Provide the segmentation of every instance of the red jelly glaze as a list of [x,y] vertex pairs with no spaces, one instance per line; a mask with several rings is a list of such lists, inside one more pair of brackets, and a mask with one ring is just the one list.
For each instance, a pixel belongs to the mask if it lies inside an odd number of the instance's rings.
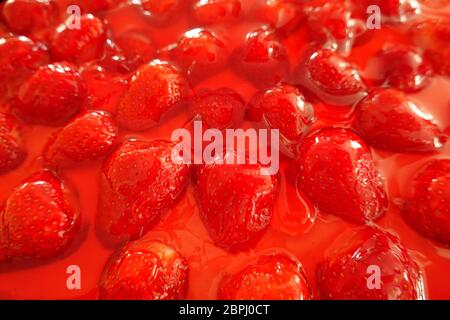
[[[170,211],[146,235],[154,240],[167,243],[183,254],[189,265],[189,288],[186,297],[192,299],[216,298],[219,284],[224,275],[231,274],[253,263],[260,256],[278,250],[288,251],[301,261],[313,295],[317,298],[316,266],[323,261],[329,248],[343,231],[355,229],[355,225],[333,216],[316,212],[307,199],[298,198],[301,193],[289,177],[288,160],[283,158],[281,165],[280,194],[274,210],[272,223],[251,252],[228,253],[213,244],[201,220],[192,185]],[[0,298],[96,299],[99,295],[98,284],[104,265],[115,249],[105,247],[97,236],[94,228],[99,190],[98,177],[102,163],[93,164],[62,170],[60,177],[78,191],[76,195],[83,217],[79,240],[74,241],[67,253],[45,263],[29,262],[16,262],[0,265]],[[395,199],[407,198],[410,187],[410,180],[428,160],[450,157],[450,144],[432,154],[418,155],[371,150],[377,166],[385,178],[391,204],[387,212],[376,223],[383,229],[395,233],[424,272],[428,299],[450,299],[450,278],[445,275],[450,267],[450,251],[441,244],[420,235],[405,222]],[[112,35],[118,35],[126,29],[141,30],[150,36],[157,47],[162,48],[177,41],[183,33],[195,27],[206,27],[195,21],[190,10],[180,11],[176,23],[168,24],[163,31],[140,6],[124,3],[113,9],[96,14],[107,22]],[[441,41],[434,46],[419,34],[413,39],[407,34],[404,25],[382,25],[381,30],[369,30],[371,37],[356,43],[346,59],[357,66],[368,87],[372,87],[369,59],[385,48],[386,43],[399,43],[427,51],[427,57],[436,58]],[[21,167],[0,176],[0,205],[23,180],[41,168],[40,156],[48,136],[60,129],[39,125],[26,125],[23,129],[23,139],[28,155]],[[446,70],[440,70],[423,90],[406,95],[433,116],[437,123],[449,133],[450,121],[450,80],[444,76]],[[114,113],[120,97],[119,87],[129,79],[120,76],[99,72],[89,74],[88,90],[91,94],[86,106],[94,108],[104,108]],[[205,88],[215,89],[225,87],[233,89],[248,101],[260,90],[239,72],[234,72],[229,62],[219,73],[195,85],[194,89]],[[246,18],[264,1],[241,1],[242,6],[238,22],[227,25],[224,42],[231,51],[243,46],[247,33],[261,27],[261,22]],[[352,122],[348,107],[333,108],[312,96],[307,99],[315,105],[317,119],[311,130],[336,125],[349,127]],[[164,120],[163,124],[141,133],[132,133],[123,129],[119,134],[121,140],[134,136],[144,140],[169,139],[173,129],[185,126],[190,114],[184,109]],[[285,47],[289,64],[294,67],[299,65],[304,54],[309,50],[307,29],[300,26],[278,41]],[[82,271],[82,286],[80,290],[68,290],[66,268],[71,265],[79,265]],[[441,7],[435,9],[424,6],[419,20],[437,16],[448,21],[449,13]],[[222,24],[206,26],[217,32],[224,29]],[[9,30],[0,24],[0,35],[5,36]],[[295,220],[303,223],[292,223],[292,208],[296,209]],[[48,61],[30,64],[34,70]],[[7,104],[2,100],[0,107],[2,111],[7,110]]]

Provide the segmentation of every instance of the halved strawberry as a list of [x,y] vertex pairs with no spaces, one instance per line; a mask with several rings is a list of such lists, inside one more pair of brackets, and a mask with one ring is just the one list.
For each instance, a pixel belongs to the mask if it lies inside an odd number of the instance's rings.
[[206,89],[201,89],[196,92],[194,97],[190,100],[190,108],[191,114],[195,116],[198,115],[207,127],[221,130],[229,128],[237,128],[243,120],[245,113],[245,104],[241,96],[233,90],[228,88],[221,88],[216,90]]
[[313,106],[307,101],[302,93],[295,87],[285,84],[281,84],[261,92],[256,95],[250,103],[248,114],[251,120],[258,122],[262,121],[268,128],[280,130],[281,142],[283,147],[282,151],[287,155],[291,157],[295,157],[297,151],[296,149],[299,143],[307,131],[315,120],[315,115]]
[[19,34],[29,34],[36,31],[40,31],[53,23],[56,19],[56,3],[52,0],[41,0],[37,1],[23,0],[7,0],[5,3],[2,11],[4,19],[10,30]]
[[339,237],[339,244],[337,248],[332,248],[330,256],[317,267],[317,278],[320,298],[329,300],[425,300],[424,281],[421,270],[409,254],[407,250],[396,236],[373,227],[364,227]]
[[352,131],[339,128],[325,128],[308,136],[304,141],[299,150],[298,164],[299,170],[298,181],[300,189],[311,198],[322,212],[336,215],[346,220],[356,223],[363,223],[376,220],[382,216],[386,211],[388,203],[384,182],[373,160],[370,149],[362,139]]
[[100,232],[113,241],[133,240],[139,238],[155,224],[165,212],[173,206],[183,193],[187,185],[190,172],[190,166],[172,162],[172,153],[175,143],[160,140],[151,142],[133,141],[122,143],[104,162],[100,183],[99,207],[97,217],[97,225]]
[[216,245],[232,252],[246,250],[254,246],[264,233],[271,221],[274,206],[278,193],[279,176],[270,174],[268,169],[259,164],[238,164],[238,155],[228,150],[224,156],[224,164],[207,164],[199,166],[195,173],[193,181],[196,191],[196,195],[200,209],[202,219],[212,239]]
[[410,199],[408,199],[403,210],[403,216],[410,226],[423,235],[446,245],[450,245],[450,159],[439,159],[428,162],[426,165],[414,179],[413,188],[413,193]]
[[117,111],[117,120],[120,126],[130,130],[139,131],[146,130],[156,125],[166,113],[181,103],[186,96],[189,90],[189,86],[180,71],[169,63],[158,60],[153,61],[140,67],[136,72],[131,81],[127,92],[120,101]]
[[193,7],[193,11],[195,19],[199,22],[203,24],[220,24],[225,22],[229,23],[237,20],[240,15],[242,5],[240,0],[197,0]]
[[72,166],[85,162],[99,160],[107,156],[117,142],[118,130],[110,114],[98,111],[90,111],[80,116],[73,120],[49,139],[43,153],[45,163],[51,167],[56,168]]
[[49,61],[48,49],[43,43],[35,42],[24,36],[18,37],[0,38],[0,100],[4,99],[5,100],[17,94],[17,91],[21,84],[41,66],[47,64]]
[[157,241],[146,239],[141,239],[136,241],[128,243],[112,255],[106,265],[101,276],[99,285],[100,289],[100,299],[107,300],[180,300],[186,297],[188,289],[189,269],[187,261],[175,248]]
[[447,139],[439,128],[433,121],[433,117],[425,113],[413,102],[409,100],[404,93],[393,89],[379,89],[372,92],[358,105],[354,121],[354,127],[363,138],[367,142],[374,147],[395,152],[432,152],[442,147]]
[[233,275],[229,275],[222,279],[219,287],[218,298],[222,300],[309,300],[312,298],[310,288],[302,267],[301,263],[296,259],[283,254],[261,255],[255,263],[244,268]]
[[26,180],[12,192],[7,201],[0,220],[0,227],[1,237],[7,245],[7,260],[19,258],[52,258],[64,252],[75,237],[80,225],[80,214],[74,207],[73,199],[59,178],[49,171],[42,171],[34,174]]
[[177,43],[171,46],[167,49],[171,59],[181,67],[193,81],[197,81],[209,76],[224,67],[228,60],[227,48],[224,42],[214,33],[205,29],[200,28],[196,28],[186,32],[178,39]]
[[106,40],[106,27],[102,20],[90,14],[82,15],[79,22],[79,28],[73,25],[73,17],[69,17],[64,23],[57,27],[51,41],[50,48],[53,59],[57,61],[66,61],[81,64],[96,59],[100,58],[104,51]]
[[274,30],[266,27],[262,27],[247,34],[246,41],[243,47],[237,49],[233,54],[233,66],[236,72],[243,75],[256,84],[264,87],[274,85],[287,79],[289,75],[289,62],[286,50],[281,42],[277,38]]
[[60,125],[65,123],[71,118],[79,112],[86,98],[86,88],[81,76],[76,67],[67,63],[54,63],[39,68],[20,88],[18,96],[13,105],[14,110],[20,118],[27,122],[51,125]]
[[366,87],[360,76],[358,69],[338,54],[330,50],[319,50],[307,55],[306,59],[301,64],[297,72],[297,79],[300,84],[315,94],[318,98],[326,103],[334,105],[352,105],[360,100],[365,95]]
[[16,118],[8,114],[4,113],[0,113],[0,174],[2,174],[16,168],[23,162],[25,158],[27,153],[25,149],[20,131],[20,126]]

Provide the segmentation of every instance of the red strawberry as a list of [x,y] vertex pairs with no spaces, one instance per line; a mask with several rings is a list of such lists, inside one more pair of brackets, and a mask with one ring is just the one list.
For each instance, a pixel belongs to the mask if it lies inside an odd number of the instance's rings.
[[417,52],[414,48],[406,47],[400,47],[396,46],[382,51],[378,54],[378,58],[380,61],[380,80],[386,84],[406,92],[414,92],[424,88],[430,83],[430,79],[433,73],[432,68],[428,61],[423,58],[421,54]]
[[[232,252],[250,249],[260,239],[271,222],[273,209],[278,193],[278,176],[270,174],[268,169],[259,164],[237,164],[237,155],[232,152],[227,152],[224,158],[224,164],[209,164],[200,166],[197,170],[194,179],[194,184],[202,219],[212,239],[216,245]],[[235,164],[227,164],[231,162]]]
[[109,300],[177,300],[184,299],[187,294],[189,282],[189,269],[187,261],[177,250],[170,246],[157,241],[153,241],[148,239],[141,239],[127,244],[121,248],[111,256],[104,269],[100,279],[100,299]]
[[123,127],[130,130],[139,131],[146,130],[154,126],[160,121],[162,116],[181,103],[186,96],[189,89],[188,84],[178,69],[168,63],[157,60],[153,60],[152,62],[139,68],[133,77],[127,92],[120,101],[117,112],[117,122]]
[[129,30],[119,35],[115,40],[116,43],[124,57],[126,58],[128,67],[132,70],[135,70],[143,64],[149,62],[153,58],[155,49],[154,45],[151,39],[147,35],[144,31],[136,30]]
[[416,24],[411,27],[411,35],[416,46],[417,46],[425,51],[425,56],[432,62],[435,72],[445,75],[450,76],[450,48],[449,44],[450,34],[450,21],[443,19],[439,20],[426,20]]
[[334,249],[329,257],[318,266],[317,277],[320,298],[330,300],[421,300],[425,298],[423,277],[421,271],[397,237],[373,227],[364,227],[349,235],[344,235],[341,243],[345,243],[344,246]]
[[272,27],[278,31],[276,32],[285,36],[296,29],[304,17],[301,4],[294,1],[288,0],[265,0],[260,10],[260,16],[263,21],[268,23]]
[[242,4],[240,0],[198,0],[194,5],[193,10],[194,16],[199,23],[206,24],[218,24],[226,22],[229,23],[235,21],[239,18],[241,11]]
[[414,0],[366,0],[363,2],[365,8],[371,5],[375,5],[379,7],[382,15],[385,21],[394,23],[405,22],[420,13],[420,6],[418,1]]
[[[80,6],[83,11],[95,13],[96,12],[108,10],[118,6],[119,5],[126,2],[126,0],[70,0],[69,3],[65,4],[66,5],[75,4]],[[63,1],[67,2],[67,0]]]
[[307,25],[309,29],[309,33],[311,37],[325,47],[331,49],[338,49],[344,53],[349,53],[357,35],[357,27],[356,20],[351,19],[351,6],[348,0],[337,0],[333,1],[323,0],[314,0],[305,4],[303,14],[307,16]]
[[22,139],[20,132],[20,126],[16,119],[12,116],[4,113],[0,113],[0,175],[15,168],[19,166],[24,160],[26,156],[26,151]]
[[218,298],[222,300],[311,300],[311,295],[310,288],[306,278],[301,264],[297,259],[289,257],[283,254],[262,255],[257,259],[256,263],[248,266],[234,274],[223,278],[219,287]]
[[365,95],[366,87],[361,78],[358,69],[335,52],[328,50],[320,50],[308,55],[307,59],[300,65],[298,72],[298,80],[300,84],[312,92],[320,99],[326,103],[334,105],[352,105],[361,99]]
[[426,114],[414,103],[408,100],[404,93],[393,89],[380,89],[370,93],[364,100],[359,103],[355,116],[354,123],[354,127],[369,144],[377,148],[395,152],[430,152],[434,151],[442,146],[446,139],[438,127],[433,121],[432,116]]
[[403,216],[410,226],[425,236],[440,242],[446,245],[450,245],[450,159],[440,159],[429,162],[415,178],[413,186],[414,191],[412,197],[407,202],[403,212]]
[[179,7],[183,2],[179,0],[142,0],[141,3],[143,10],[144,8],[144,13],[148,14],[152,19],[155,22],[161,23],[166,22],[170,19],[174,17]]
[[306,101],[304,95],[295,87],[289,85],[281,84],[260,93],[255,96],[250,104],[249,117],[254,121],[263,121],[268,128],[279,129],[281,137],[281,142],[284,148],[283,152],[289,156],[295,156],[297,146],[315,119],[314,109],[312,105]]
[[208,128],[215,128],[221,130],[229,128],[237,128],[243,120],[245,112],[245,104],[241,96],[230,88],[221,88],[216,90],[206,89],[202,89],[196,92],[195,96],[191,101],[190,105],[191,113],[194,115],[199,115]]
[[344,219],[356,223],[363,223],[376,220],[385,213],[388,203],[384,182],[371,156],[370,149],[361,138],[350,130],[337,128],[325,128],[307,137],[300,148],[298,161],[299,171],[298,182],[302,191],[313,200],[321,211],[339,216]]
[[51,41],[51,54],[55,61],[66,61],[81,64],[96,59],[100,58],[104,51],[106,40],[106,25],[99,19],[90,14],[85,15],[81,16],[79,28],[73,25],[72,26],[73,20],[71,16],[61,25],[57,27]]
[[119,241],[139,238],[155,224],[164,213],[173,206],[183,193],[187,184],[190,171],[189,165],[172,163],[172,151],[175,143],[160,140],[151,142],[129,141],[122,144],[109,156],[103,165],[97,222],[100,231],[114,241]]
[[21,37],[7,38],[0,38],[0,99],[6,99],[15,95],[17,90],[24,80],[26,79],[36,70],[42,65],[46,64],[49,60],[48,51],[44,44],[40,43],[36,43],[26,37],[20,36]]
[[1,238],[6,239],[2,242],[7,244],[8,259],[21,258],[53,258],[64,251],[77,234],[80,224],[80,216],[73,206],[72,198],[63,184],[55,175],[48,171],[41,171],[31,176],[12,192],[7,201],[0,220]]
[[117,142],[118,129],[114,123],[111,115],[107,113],[98,111],[91,111],[80,116],[73,120],[67,125],[53,136],[48,141],[43,154],[46,163],[51,167],[57,168],[77,165],[83,162],[99,160],[103,158],[110,152]]
[[80,74],[75,66],[65,63],[56,63],[40,67],[32,77],[27,80],[20,88],[17,100],[13,105],[16,113],[23,119],[28,122],[51,125],[60,125],[65,123],[71,118],[78,113],[83,104],[86,97],[86,89]]
[[204,29],[197,28],[188,31],[184,34],[182,36],[175,45],[170,46],[168,50],[172,59],[183,68],[190,78],[194,81],[200,80],[216,72],[225,66],[228,58],[227,48],[224,42],[218,38],[216,34]]
[[4,5],[3,10],[3,17],[10,30],[16,33],[23,34],[28,34],[36,31],[40,31],[50,25],[56,19],[56,3],[52,0],[42,0],[38,1],[22,0],[7,0]]
[[235,71],[239,74],[243,73],[247,78],[256,84],[262,86],[268,86],[276,84],[286,79],[289,75],[289,62],[286,50],[282,44],[276,37],[274,30],[264,27],[261,28],[247,34],[246,41],[243,47],[236,50],[233,55],[234,65]]

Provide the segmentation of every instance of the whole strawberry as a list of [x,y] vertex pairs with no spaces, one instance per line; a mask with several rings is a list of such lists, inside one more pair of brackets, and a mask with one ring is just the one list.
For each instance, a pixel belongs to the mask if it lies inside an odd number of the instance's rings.
[[170,246],[157,241],[146,239],[141,239],[136,241],[128,243],[112,255],[106,265],[101,276],[99,285],[100,289],[100,299],[109,300],[178,300],[183,299],[187,296],[188,286],[189,268],[186,259],[177,250]]
[[364,97],[366,90],[366,86],[362,80],[358,69],[348,61],[337,53],[327,49],[323,49],[307,54],[307,56],[298,68],[296,78],[298,83],[314,94],[319,99],[328,104],[335,105],[352,105]]
[[179,70],[168,63],[158,60],[153,61],[140,67],[136,72],[132,79],[127,92],[120,101],[117,111],[117,120],[120,126],[133,131],[144,131],[158,124],[162,117],[178,105],[182,103],[188,92],[188,84]]
[[80,226],[80,214],[74,207],[73,198],[63,184],[61,180],[49,171],[41,171],[32,175],[13,191],[7,200],[0,220],[0,258],[2,245],[6,250],[7,254],[3,256],[4,260],[23,258],[34,258],[41,259],[52,258],[64,252],[75,237]]
[[23,143],[22,138],[20,131],[20,126],[16,118],[8,114],[0,112],[0,174],[2,174],[18,167],[24,160],[26,156],[26,152],[25,147]]
[[255,84],[262,87],[271,86],[288,79],[290,67],[286,49],[277,37],[275,30],[266,27],[262,27],[247,34],[246,40],[243,46],[235,50],[233,54],[233,67],[236,73],[243,75]]
[[78,113],[84,103],[86,96],[86,87],[77,68],[71,64],[63,63],[56,63],[40,67],[20,88],[18,96],[13,105],[14,111],[23,119],[27,122],[48,125],[60,125],[65,123]]
[[300,262],[296,259],[283,254],[273,254],[269,255],[260,256],[255,263],[246,267],[234,274],[224,277],[219,286],[218,298],[222,300],[311,300],[311,293],[309,285]]
[[229,151],[225,155],[223,164],[208,164],[199,166],[195,173],[193,181],[202,219],[212,239],[216,245],[232,252],[246,250],[254,246],[264,233],[271,221],[275,202],[278,195],[279,180],[277,175],[271,175],[268,169],[259,164],[237,164],[237,154]]
[[338,239],[341,240],[339,247],[332,250],[330,256],[317,267],[317,279],[320,298],[328,300],[420,300],[425,299],[424,282],[421,271],[397,237],[374,227],[364,227]]
[[428,162],[425,166],[415,178],[413,185],[413,193],[410,199],[406,200],[406,204],[403,210],[403,216],[410,226],[423,235],[427,237],[435,240],[445,245],[450,245],[450,159],[439,159]]
[[308,136],[300,146],[298,161],[298,183],[302,191],[313,200],[319,209],[325,213],[333,214],[354,223],[363,223],[376,220],[382,216],[386,211],[388,203],[384,182],[371,156],[370,149],[362,139],[351,130],[336,128],[325,128]]
[[257,122],[263,122],[265,126],[271,129],[279,129],[281,138],[282,150],[285,154],[291,157],[295,157],[298,145],[308,130],[315,120],[315,114],[313,105],[307,102],[303,94],[295,87],[284,84],[280,84],[257,94],[250,103],[248,114],[250,119]]
[[51,55],[55,61],[66,61],[78,64],[85,63],[100,58],[104,51],[107,38],[106,33],[106,27],[102,20],[90,14],[87,14],[80,17],[79,26],[73,24],[73,17],[71,16],[62,24],[56,28],[51,40],[50,47]]
[[91,111],[77,117],[73,120],[49,139],[43,153],[44,159],[47,165],[54,168],[68,167],[78,165],[85,162],[99,160],[105,157],[117,143],[118,137],[118,130],[110,114],[102,111]]
[[433,121],[432,116],[425,113],[413,102],[409,100],[403,92],[392,89],[379,89],[370,93],[364,100],[359,103],[355,114],[354,127],[364,140],[374,147],[394,152],[432,152],[442,147],[446,139],[440,129]]
[[117,147],[104,163],[101,176],[98,214],[97,219],[97,225],[101,233],[114,242],[139,238],[151,228],[167,210],[173,206],[183,193],[187,185],[191,167],[185,164],[172,163],[172,152],[175,144],[168,141],[158,140],[152,142],[128,141]]

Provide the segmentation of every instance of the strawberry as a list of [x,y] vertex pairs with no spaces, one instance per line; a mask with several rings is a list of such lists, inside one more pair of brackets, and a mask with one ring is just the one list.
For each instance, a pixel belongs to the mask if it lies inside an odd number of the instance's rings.
[[117,120],[120,126],[133,131],[144,131],[156,125],[160,121],[162,116],[181,103],[186,96],[189,89],[188,84],[178,69],[166,62],[158,60],[153,61],[140,67],[136,72],[131,81],[127,92],[120,101],[117,111]]
[[438,127],[433,121],[433,118],[425,113],[414,103],[408,99],[404,93],[393,89],[380,89],[372,92],[362,101],[358,105],[354,121],[354,127],[363,138],[367,142],[374,147],[395,152],[431,152],[436,150],[442,146],[446,139]]
[[0,174],[7,172],[14,169],[20,165],[24,160],[27,153],[24,146],[20,132],[20,126],[17,120],[12,116],[5,113],[0,113]]
[[301,263],[296,259],[283,254],[274,254],[268,255],[260,256],[255,263],[246,267],[234,274],[223,278],[219,286],[218,298],[222,300],[309,300],[312,298],[310,288],[304,273]]
[[319,265],[316,273],[320,298],[329,300],[425,300],[424,284],[421,270],[397,237],[374,227],[364,227],[341,237],[343,246],[331,250],[332,254]]
[[193,115],[199,115],[208,128],[213,128],[221,130],[229,128],[237,128],[243,120],[245,112],[245,104],[241,96],[233,90],[228,88],[221,88],[216,90],[206,89],[199,89],[190,103],[190,110]]
[[433,239],[445,245],[450,245],[450,159],[439,159],[428,162],[415,178],[413,184],[413,195],[407,201],[403,212],[403,216],[410,226],[426,237]]
[[103,164],[100,187],[99,206],[97,220],[97,225],[100,232],[115,242],[131,239],[136,239],[140,237],[147,231],[160,219],[161,215],[168,211],[182,195],[187,185],[190,172],[189,166],[172,162],[172,151],[175,143],[160,140],[151,142],[133,141],[128,141],[116,148]]
[[31,74],[41,66],[49,62],[48,50],[44,44],[38,42],[34,42],[28,38],[21,36],[20,37],[0,38],[0,99],[7,99],[16,94],[19,87]]
[[193,7],[193,14],[195,18],[199,23],[204,24],[215,24],[228,23],[236,21],[240,17],[241,9],[242,5],[240,0],[197,0]]
[[302,62],[299,68],[297,75],[298,82],[314,94],[325,103],[336,105],[352,105],[364,97],[366,87],[361,78],[359,72],[356,67],[351,64],[338,54],[330,50],[319,50],[307,55],[307,59]]
[[153,57],[155,52],[155,48],[153,43],[149,36],[143,31],[136,30],[128,30],[114,39],[121,52],[127,61],[127,65],[131,70],[135,70],[143,64],[149,62]]
[[183,2],[179,0],[142,0],[141,3],[143,10],[144,8],[144,13],[150,16],[154,22],[161,23],[167,22],[169,20],[174,17],[178,9]]
[[0,229],[2,234],[0,237],[7,246],[7,259],[24,258],[34,258],[41,259],[52,258],[64,252],[77,234],[80,224],[80,215],[74,208],[71,196],[59,178],[49,171],[42,171],[34,174],[26,180],[12,192],[7,201],[0,220]]
[[263,4],[259,10],[259,15],[262,20],[267,23],[276,30],[278,34],[284,36],[288,35],[297,28],[304,17],[301,4],[294,1],[288,0],[265,0]]
[[270,175],[269,170],[259,164],[238,164],[238,157],[236,153],[229,151],[225,154],[224,164],[207,164],[199,166],[196,171],[193,179],[197,198],[201,213],[201,217],[212,239],[216,245],[226,250],[233,252],[250,249],[260,239],[271,222],[274,206],[278,193],[279,180],[277,175]]
[[201,28],[197,28],[188,31],[181,36],[177,43],[169,47],[169,53],[172,60],[182,67],[182,68],[193,81],[197,81],[209,76],[223,68],[227,62],[228,57],[227,48],[224,42],[220,39],[212,32]]
[[57,27],[52,37],[50,46],[52,58],[57,61],[66,61],[81,64],[100,58],[104,51],[106,40],[106,27],[102,20],[90,14],[87,14],[82,16],[81,15],[79,29],[72,25],[73,21],[72,17],[70,17],[61,25]]
[[91,111],[79,116],[73,120],[50,138],[45,147],[43,155],[47,165],[54,168],[73,166],[88,161],[93,161],[102,159],[110,152],[117,142],[118,130],[110,114],[99,111]]
[[[81,7],[82,11],[85,12],[89,12],[93,13],[112,9],[120,5],[121,4],[126,2],[126,0],[70,0],[70,2],[64,5],[66,5],[75,4]],[[62,0],[66,2],[68,0]]]
[[289,75],[289,62],[286,50],[282,44],[277,38],[273,29],[263,27],[247,34],[246,41],[243,47],[236,49],[233,55],[233,67],[238,74],[243,74],[251,81],[260,86],[270,86],[278,83],[286,79]]
[[313,106],[305,100],[304,95],[295,87],[285,84],[281,84],[259,93],[255,96],[250,104],[249,111],[249,115],[250,119],[257,122],[262,121],[268,128],[280,130],[281,140],[285,154],[292,157],[295,156],[297,146],[307,131],[315,120],[315,115]]
[[448,76],[450,76],[450,46],[448,45],[450,37],[450,22],[444,19],[428,20],[422,21],[416,24],[412,25],[410,31],[414,44],[425,51],[425,57],[431,61],[435,72]]
[[49,26],[52,22],[56,20],[56,3],[52,0],[42,0],[38,1],[22,0],[7,0],[4,5],[3,10],[3,16],[6,23],[10,30],[16,33],[23,34],[28,34],[36,31],[40,31]]
[[380,80],[385,84],[406,92],[415,92],[420,90],[427,86],[430,82],[433,71],[430,63],[422,57],[422,55],[413,48],[397,46],[382,51],[377,55],[380,62]]
[[321,211],[339,216],[344,219],[356,223],[363,223],[376,220],[385,213],[388,203],[384,182],[371,156],[370,149],[360,137],[350,130],[338,128],[325,128],[308,136],[302,144],[299,150],[298,166],[299,168],[298,181],[301,191],[311,198]]
[[86,90],[85,85],[78,70],[75,66],[65,63],[56,63],[40,67],[21,87],[17,99],[13,105],[15,112],[24,120],[28,122],[50,125],[60,125],[65,123],[71,118],[78,113],[86,98]]
[[143,238],[125,245],[115,252],[110,258],[105,266],[101,276],[99,285],[100,289],[100,299],[107,300],[177,300],[184,299],[187,294],[189,282],[189,267],[186,260],[179,251],[172,247],[161,242]]
[[362,2],[364,7],[366,8],[371,5],[375,5],[379,7],[385,22],[396,23],[405,22],[412,19],[421,11],[419,2],[415,0],[366,0]]
[[307,26],[309,30],[309,34],[311,38],[322,46],[329,49],[337,49],[346,54],[350,52],[357,35],[357,27],[356,20],[351,18],[352,13],[350,4],[348,0],[337,0],[333,1],[321,0],[313,0],[304,5],[303,13],[307,18]]

